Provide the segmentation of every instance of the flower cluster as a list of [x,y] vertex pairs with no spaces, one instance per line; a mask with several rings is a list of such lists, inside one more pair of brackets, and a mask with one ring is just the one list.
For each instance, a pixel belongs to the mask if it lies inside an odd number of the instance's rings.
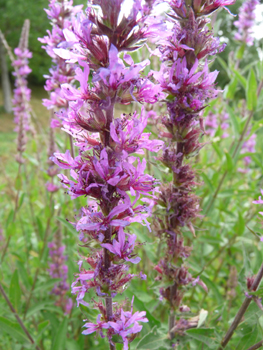
[[16,125],[15,131],[18,133],[17,145],[17,149],[18,153],[16,157],[17,162],[21,164],[24,162],[22,155],[25,149],[26,143],[26,131],[30,130],[32,131],[30,120],[30,107],[29,103],[31,96],[31,91],[27,85],[27,77],[31,70],[28,65],[28,59],[32,57],[32,53],[28,49],[28,41],[29,27],[30,23],[29,20],[25,20],[22,31],[20,39],[19,46],[14,50],[15,58],[12,63],[15,70],[13,74],[15,77],[15,83],[14,96],[12,101],[13,105],[13,111],[15,116],[14,121]]
[[[243,143],[242,148],[240,153],[242,154],[251,153],[255,153],[256,151],[255,147],[256,145],[256,139],[257,135],[255,134],[253,134]],[[249,170],[249,166],[251,162],[252,161],[250,156],[249,155],[245,155],[243,159],[243,162],[244,168],[238,168],[238,171],[242,173],[248,173],[250,169]],[[250,132],[246,133],[249,134]]]
[[[45,90],[50,92],[50,99],[43,99],[43,104],[49,109],[54,109],[67,108],[67,101],[62,94],[60,86],[64,83],[71,83],[74,79],[75,69],[74,65],[67,63],[55,54],[54,49],[58,48],[58,45],[65,41],[65,37],[63,33],[63,29],[71,29],[72,25],[71,18],[82,9],[82,5],[73,6],[73,0],[50,0],[49,5],[49,9],[45,9],[46,12],[52,24],[52,31],[47,31],[49,35],[39,39],[39,41],[45,45],[43,47],[52,59],[53,65],[49,72],[50,74],[45,76],[46,80]],[[51,127],[56,127],[61,125],[57,120],[51,120]]]
[[257,0],[248,0],[243,3],[239,10],[239,17],[238,21],[235,21],[234,24],[238,30],[238,31],[235,35],[235,39],[244,43],[248,45],[248,46],[252,46],[254,41],[254,39],[251,34],[253,33],[253,27],[255,23],[256,14],[255,16],[255,14],[256,6],[260,4],[261,3]]
[[57,301],[56,300],[56,305],[61,307],[65,314],[70,314],[73,304],[72,299],[67,297],[65,295],[69,289],[69,286],[66,281],[68,276],[68,268],[66,264],[65,266],[66,257],[64,254],[65,247],[61,243],[61,237],[60,232],[56,232],[56,239],[48,244],[49,252],[52,261],[49,265],[49,273],[52,278],[61,279],[61,281],[57,282],[54,286],[51,293],[59,297]]
[[[72,199],[81,196],[88,196],[87,206],[82,208],[79,220],[73,224],[79,234],[80,241],[86,246],[92,246],[88,255],[79,262],[79,271],[72,285],[72,293],[77,295],[77,304],[88,305],[86,296],[92,288],[105,302],[93,301],[100,312],[96,324],[86,323],[83,335],[98,331],[103,338],[106,332],[111,349],[115,349],[114,334],[123,338],[124,349],[128,349],[128,343],[133,340],[142,327],[138,322],[147,322],[144,312],[126,312],[111,300],[116,294],[123,291],[134,275],[129,273],[129,263],[136,264],[141,260],[136,254],[136,235],[129,233],[128,226],[135,221],[150,227],[147,218],[150,214],[156,181],[152,176],[144,174],[146,166],[145,159],[141,160],[136,154],[143,155],[145,149],[156,152],[162,147],[164,142],[150,139],[150,133],[143,133],[148,118],[143,109],[138,113],[115,115],[114,108],[116,104],[153,103],[163,96],[160,84],[153,84],[152,75],[144,76],[143,69],[150,64],[149,59],[137,64],[127,52],[139,48],[147,37],[155,37],[163,24],[156,24],[150,14],[154,1],[135,1],[129,15],[122,14],[121,10],[124,0],[98,1],[94,0],[84,13],[79,13],[72,21],[72,28],[63,30],[66,41],[53,51],[67,63],[78,63],[75,73],[75,78],[79,83],[79,89],[67,83],[61,85],[61,92],[69,107],[67,112],[63,111],[60,116],[64,130],[74,137],[78,153],[77,157],[72,157],[70,152],[54,154],[53,160],[61,169],[70,169],[70,177],[63,174],[59,175],[62,184]],[[124,51],[123,60],[119,56],[120,51]]]
[[210,137],[214,137],[219,125],[223,133],[221,136],[222,139],[227,138],[229,135],[226,130],[228,129],[230,125],[229,126],[228,120],[229,122],[229,117],[228,113],[224,112],[219,115],[212,112],[211,113],[210,111],[205,120],[205,125],[206,129],[205,130],[206,134],[210,136]]
[[[162,62],[160,72],[154,75],[161,85],[163,92],[167,93],[167,113],[162,119],[162,124],[168,130],[162,134],[168,139],[162,153],[158,158],[169,169],[173,176],[173,182],[161,185],[160,192],[157,202],[156,215],[154,226],[155,231],[162,241],[164,237],[168,246],[166,252],[155,268],[159,274],[156,280],[162,280],[167,286],[160,289],[161,297],[167,300],[170,305],[172,311],[180,307],[183,296],[183,291],[187,285],[199,285],[206,289],[206,287],[199,277],[195,280],[190,274],[184,260],[191,254],[191,247],[184,245],[184,231],[189,230],[195,237],[195,232],[193,224],[194,219],[200,216],[199,199],[194,193],[194,189],[198,184],[195,179],[195,173],[187,159],[196,155],[204,145],[199,142],[200,135],[205,134],[202,113],[209,99],[216,97],[218,92],[215,88],[215,82],[218,72],[210,72],[208,66],[208,57],[220,53],[226,46],[219,43],[219,38],[214,38],[212,33],[206,25],[210,21],[206,16],[223,6],[233,4],[235,1],[203,1],[195,0],[191,2],[182,0],[169,0],[171,12],[169,14],[172,30],[167,30],[167,34],[159,43],[157,53]],[[171,337],[175,336],[173,331],[178,328],[172,312],[169,323]],[[218,126],[213,123],[213,127]]]

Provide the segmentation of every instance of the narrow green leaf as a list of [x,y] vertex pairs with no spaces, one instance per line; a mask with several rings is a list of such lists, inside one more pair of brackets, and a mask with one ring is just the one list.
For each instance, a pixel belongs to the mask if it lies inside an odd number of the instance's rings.
[[18,271],[16,270],[15,270],[12,276],[9,291],[9,296],[11,304],[12,304],[16,311],[18,311],[20,305],[21,295],[21,291],[19,283]]
[[77,232],[73,226],[74,225],[71,225],[68,221],[63,218],[59,217],[55,218],[60,221],[70,232],[74,234],[74,236],[76,236]]
[[9,334],[18,341],[22,343],[26,342],[30,342],[29,341],[27,337],[19,325],[15,323],[4,317],[1,317],[0,315],[0,332],[5,332]]
[[11,210],[8,215],[6,222],[6,230],[11,223],[12,223],[14,215],[14,210]]
[[218,54],[217,59],[224,70],[225,70],[229,77],[230,77],[230,72],[227,64]]
[[38,227],[38,231],[41,238],[44,239],[44,228],[42,222],[42,221],[38,215],[36,218],[37,225]]
[[220,160],[223,156],[223,153],[221,149],[220,148],[217,143],[213,142],[212,145],[212,146],[217,154],[218,154]]
[[17,191],[21,190],[22,186],[22,181],[20,176],[18,176],[15,181],[15,188]]
[[11,222],[8,226],[7,230],[6,231],[7,237],[13,236],[16,231],[16,224],[15,222]]
[[211,191],[214,191],[214,187],[207,175],[205,173],[201,173],[201,176],[205,183],[209,188]]
[[256,325],[253,330],[253,327],[250,332],[241,337],[240,341],[238,345],[235,350],[247,350],[249,347],[254,345],[257,341],[261,340],[259,336],[259,340],[258,338],[258,331]]
[[242,213],[240,212],[239,211],[237,221],[234,227],[234,231],[240,236],[242,235],[245,229],[245,224],[244,215],[240,214]]
[[37,339],[40,339],[45,330],[47,329],[50,323],[50,321],[48,320],[45,321],[40,323],[38,326]]
[[232,158],[229,153],[225,150],[226,161],[225,162],[224,166],[223,166],[225,170],[229,171],[229,172],[233,170],[233,162]]
[[248,110],[251,111],[255,111],[257,106],[257,82],[255,74],[253,69],[251,69],[248,80],[248,83],[246,91],[247,107]]
[[40,292],[46,292],[46,290],[50,289],[51,292],[51,290],[54,286],[55,283],[61,281],[61,279],[57,278],[56,279],[52,279],[48,281],[39,283],[36,288],[35,288],[33,293],[36,294]]
[[25,195],[25,193],[22,193],[20,197],[19,202],[18,208],[20,209],[24,201]]
[[28,291],[31,287],[30,280],[29,276],[25,267],[25,264],[20,262],[21,261],[16,260],[16,267],[17,267],[19,272],[19,276],[22,281],[22,282]]
[[[126,294],[130,299],[131,300],[134,295],[134,305],[137,310],[142,310],[146,311],[146,316],[148,319],[149,323],[148,323],[151,328],[152,328],[155,326],[161,327],[160,326],[160,321],[155,318],[154,317],[150,311],[149,313],[149,311],[145,305],[138,297],[138,296],[132,294],[131,290],[127,290],[126,293]],[[139,293],[138,294],[139,296]]]
[[152,330],[141,339],[137,345],[136,350],[143,350],[143,349],[147,350],[151,350],[160,349],[163,345],[164,347],[164,341],[167,340],[167,333],[166,335],[158,332],[158,329],[156,325]]
[[207,345],[209,349],[210,349],[214,348],[215,342],[213,338],[215,337],[214,333],[214,329],[204,329],[198,328],[200,329],[190,329],[186,331],[187,335]]
[[242,86],[246,91],[247,88],[247,82],[245,77],[241,75],[241,73],[236,70],[233,70],[234,73],[238,79]]
[[202,275],[202,278],[203,282],[207,285],[208,289],[209,296],[211,292],[212,292],[217,301],[218,304],[220,305],[223,301],[223,297],[221,293],[219,292],[218,287],[215,283],[213,283],[211,279],[206,277]]
[[225,89],[224,94],[224,95],[227,99],[231,99],[231,101],[234,97],[238,83],[238,78],[235,76],[230,82]]
[[243,57],[246,45],[243,43],[239,48],[236,53],[236,58],[239,60],[241,60]]
[[226,108],[228,113],[229,114],[232,127],[233,130],[236,137],[238,137],[238,136],[240,132],[240,130],[239,123],[234,111],[233,110],[228,104],[226,104]]
[[55,335],[54,344],[53,342],[52,350],[65,350],[65,347],[68,324],[68,320],[69,319],[65,318],[64,319],[60,325]]

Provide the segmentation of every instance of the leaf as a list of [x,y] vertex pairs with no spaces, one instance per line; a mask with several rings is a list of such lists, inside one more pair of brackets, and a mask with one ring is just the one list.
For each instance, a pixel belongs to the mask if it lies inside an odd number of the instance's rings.
[[79,308],[84,317],[88,319],[88,320],[92,322],[96,322],[97,317],[99,313],[94,310],[84,305],[80,304],[79,303]]
[[213,141],[212,145],[216,153],[218,154],[220,160],[223,156],[223,153],[219,146],[214,142]]
[[236,53],[236,56],[237,60],[241,60],[243,57],[246,45],[243,43],[239,48]]
[[18,176],[15,181],[15,189],[18,191],[20,191],[22,187],[22,181],[20,176]]
[[14,210],[11,210],[8,215],[8,217],[6,221],[6,225],[5,228],[6,226],[6,230],[11,223],[12,223],[14,215]]
[[[66,339],[66,349],[69,350],[83,350],[84,348],[85,347],[81,347],[75,340],[70,339]],[[84,339],[86,338],[84,337],[83,337]]]
[[244,215],[241,214],[241,212],[238,213],[238,218],[236,223],[234,227],[234,231],[240,236],[242,235],[245,229],[245,224]]
[[208,288],[208,293],[210,293],[210,289],[212,291],[219,305],[220,304],[223,302],[223,298],[221,294],[218,289],[217,285],[212,282],[211,279],[208,278],[202,275],[202,279],[204,283],[205,283]]
[[25,195],[25,193],[22,193],[20,197],[19,202],[18,209],[20,209],[24,201]]
[[227,64],[221,57],[217,56],[217,59],[224,70],[228,75],[230,78],[230,72]]
[[215,337],[214,333],[214,329],[210,328],[206,329],[202,329],[200,328],[198,329],[190,329],[186,331],[187,335],[207,345],[209,349],[210,349],[214,348],[215,344],[214,338],[213,340],[212,337]]
[[205,183],[209,188],[211,191],[214,191],[214,187],[207,175],[205,173],[201,173],[201,177],[202,177]]
[[8,333],[9,334],[18,341],[23,343],[25,342],[29,342],[28,338],[27,337],[19,325],[15,323],[4,317],[1,317],[0,315],[0,330]]
[[18,311],[20,305],[21,295],[21,291],[19,283],[18,271],[16,270],[15,270],[12,276],[9,289],[9,296],[11,304],[12,304],[16,311]]
[[236,350],[244,350],[248,349],[248,348],[256,343],[260,338],[258,340],[258,331],[256,327],[253,328],[255,329],[251,329],[251,331],[243,336],[242,336],[238,345],[236,348]]
[[234,73],[245,90],[247,89],[247,83],[246,78],[241,75],[240,72],[236,71],[238,70],[233,70]]
[[20,261],[16,260],[16,265],[18,269],[19,272],[19,276],[27,290],[30,290],[31,286],[29,276],[25,267],[25,263],[21,263]]
[[166,340],[168,340],[167,335],[158,332],[157,327],[156,325],[152,330],[141,339],[137,345],[136,350],[143,350],[141,349],[150,350],[159,349],[166,344],[163,342]]
[[227,104],[226,103],[226,108],[228,113],[230,117],[231,125],[232,123],[232,128],[236,137],[238,137],[238,136],[240,132],[240,130],[238,120],[232,108]]
[[[149,322],[150,323],[148,323],[151,328],[155,327],[153,326],[157,326],[159,327],[161,323],[160,322],[160,321],[155,318],[154,317],[145,306],[145,305],[135,294],[134,297],[134,305],[137,310],[142,310],[146,311],[146,317],[148,318]],[[129,289],[128,291],[127,289],[126,294],[130,299],[131,300],[133,296],[133,294]]]
[[33,293],[36,294],[40,292],[47,291],[45,290],[49,289],[51,290],[54,286],[55,283],[61,281],[61,279],[57,278],[56,279],[52,279],[48,281],[44,282],[42,282],[39,284],[37,286],[34,290]]
[[58,220],[75,236],[77,235],[77,232],[73,225],[71,225],[68,221],[63,218],[59,217],[55,218]]
[[224,169],[230,172],[231,170],[232,172],[233,166],[233,162],[232,158],[228,152],[226,151],[228,150],[224,150],[226,158],[226,160],[223,166]]
[[225,89],[225,93],[224,94],[227,99],[231,99],[231,101],[234,97],[236,90],[238,82],[238,78],[235,76],[230,82]]
[[47,320],[43,322],[42,322],[39,324],[38,325],[37,339],[40,339],[45,330],[47,329],[50,324],[50,322],[51,321]]
[[27,318],[28,318],[32,315],[33,315],[37,312],[41,310],[46,310],[48,305],[53,305],[54,303],[54,301],[52,300],[45,300],[47,301],[43,301],[36,303],[31,307],[29,309],[27,313]]
[[255,74],[253,69],[251,69],[250,72],[248,80],[248,83],[246,91],[247,107],[248,110],[251,111],[255,111],[257,106],[257,82]]
[[54,341],[52,348],[52,350],[65,350],[65,347],[68,324],[68,320],[69,319],[65,318],[64,319],[60,325],[56,333]]

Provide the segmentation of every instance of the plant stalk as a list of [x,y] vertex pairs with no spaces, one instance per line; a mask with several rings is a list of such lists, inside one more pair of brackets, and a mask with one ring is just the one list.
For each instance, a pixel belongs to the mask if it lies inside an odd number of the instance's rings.
[[0,282],[0,292],[1,292],[9,307],[11,311],[14,315],[17,320],[17,321],[21,327],[31,343],[35,345],[35,347],[37,350],[41,350],[40,349],[35,342],[28,331],[20,317],[18,315],[16,311],[11,303],[2,286]]
[[[244,301],[236,315],[234,320],[231,325],[222,341],[221,340],[221,344],[218,349],[219,350],[220,350],[224,349],[230,340],[235,330],[238,326],[240,322],[252,300],[252,298],[248,298],[246,297]],[[263,262],[258,273],[250,289],[250,290],[255,291],[256,291],[263,277]]]
[[247,350],[254,350],[258,349],[263,346],[263,340],[261,340],[261,341],[248,348]]

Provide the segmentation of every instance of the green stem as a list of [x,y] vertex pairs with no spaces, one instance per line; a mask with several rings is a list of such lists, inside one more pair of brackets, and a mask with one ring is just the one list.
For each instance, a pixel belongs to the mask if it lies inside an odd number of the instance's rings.
[[0,282],[0,292],[1,292],[9,307],[11,311],[14,315],[17,320],[17,321],[21,327],[31,343],[34,344],[36,349],[39,350],[41,349],[35,344],[35,342],[28,331],[23,322],[19,316],[11,303],[4,290]]
[[[44,237],[43,244],[42,248],[39,255],[39,264],[41,264],[42,259],[45,249],[49,233],[51,220],[54,214],[54,210],[52,210],[51,214],[48,219]],[[29,307],[33,292],[34,291],[38,276],[40,270],[40,266],[39,266],[36,271],[34,277],[33,283],[30,291],[29,296],[26,302],[26,305],[23,318],[25,320],[27,312]],[[52,207],[52,203],[53,193],[51,193],[50,198],[50,208]]]
[[[238,326],[242,319],[248,307],[253,299],[252,298],[248,298],[246,297],[243,303],[237,313],[233,321],[221,343],[217,350],[221,350],[224,349],[232,337],[233,334],[235,330]],[[258,273],[250,289],[250,290],[255,291],[256,291],[263,277],[263,262]]]

